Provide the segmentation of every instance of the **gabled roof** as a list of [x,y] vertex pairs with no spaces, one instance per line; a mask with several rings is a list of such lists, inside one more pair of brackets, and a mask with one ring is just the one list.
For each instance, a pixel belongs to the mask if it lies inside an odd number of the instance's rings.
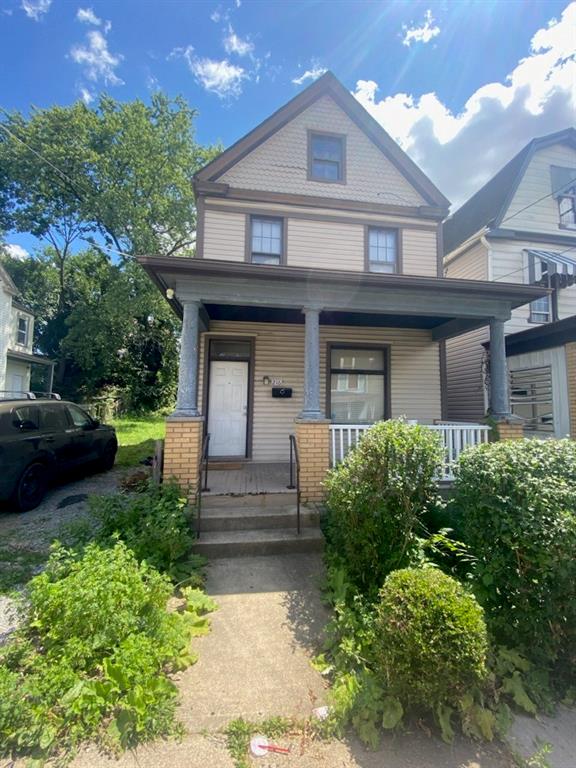
[[448,254],[473,235],[486,227],[496,228],[500,225],[521,180],[535,152],[549,146],[559,143],[568,143],[576,148],[576,129],[570,128],[533,139],[490,180],[452,215],[443,224],[444,244],[444,253]]
[[197,172],[194,180],[203,181],[215,181],[231,167],[317,100],[326,95],[330,96],[338,105],[359,127],[408,180],[430,205],[446,208],[450,205],[448,200],[370,114],[359,103],[331,72],[327,72],[246,135]]

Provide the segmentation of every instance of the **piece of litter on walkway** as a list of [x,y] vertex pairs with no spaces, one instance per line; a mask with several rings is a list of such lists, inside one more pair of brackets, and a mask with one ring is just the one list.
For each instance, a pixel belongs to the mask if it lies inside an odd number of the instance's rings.
[[252,754],[257,757],[265,756],[270,753],[289,754],[290,749],[269,743],[267,738],[262,735],[256,735],[251,739],[250,746]]
[[323,706],[313,709],[312,712],[313,716],[320,720],[326,720],[330,714],[330,710],[329,706]]

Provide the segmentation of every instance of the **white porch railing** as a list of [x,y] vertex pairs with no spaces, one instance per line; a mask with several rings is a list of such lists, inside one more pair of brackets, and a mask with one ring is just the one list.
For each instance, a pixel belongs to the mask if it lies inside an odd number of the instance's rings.
[[[439,478],[440,481],[452,481],[454,477],[454,469],[460,455],[466,448],[488,442],[490,430],[489,425],[459,423],[423,425],[432,430],[439,433],[442,439],[445,451],[445,455],[441,474]],[[343,459],[349,450],[355,447],[362,436],[372,425],[366,425],[330,424],[330,455],[331,467],[333,467]]]

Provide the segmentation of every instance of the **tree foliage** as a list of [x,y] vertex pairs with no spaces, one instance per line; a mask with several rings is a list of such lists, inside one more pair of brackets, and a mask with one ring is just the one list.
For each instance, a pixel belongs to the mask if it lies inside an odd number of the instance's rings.
[[19,113],[5,113],[0,121],[0,226],[5,230],[33,233],[46,247],[27,262],[3,258],[24,298],[37,317],[36,348],[58,360],[57,387],[68,395],[90,396],[106,385],[126,388],[134,405],[153,408],[168,403],[174,392],[176,377],[176,339],[179,323],[133,257],[141,254],[190,255],[194,248],[196,222],[192,175],[220,149],[203,147],[194,140],[193,127],[195,112],[182,98],[170,99],[162,94],[155,94],[148,105],[139,99],[125,104],[103,95],[94,110],[80,102],[70,106],[32,110],[28,119]]

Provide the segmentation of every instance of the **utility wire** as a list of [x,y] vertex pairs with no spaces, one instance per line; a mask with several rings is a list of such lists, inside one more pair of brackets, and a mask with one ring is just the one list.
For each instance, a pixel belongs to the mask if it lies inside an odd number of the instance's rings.
[[557,194],[562,190],[571,185],[576,183],[576,177],[575,177],[561,187],[545,195],[531,203],[522,208],[516,212],[507,217],[500,222],[500,226],[501,225],[537,204],[542,201]]

